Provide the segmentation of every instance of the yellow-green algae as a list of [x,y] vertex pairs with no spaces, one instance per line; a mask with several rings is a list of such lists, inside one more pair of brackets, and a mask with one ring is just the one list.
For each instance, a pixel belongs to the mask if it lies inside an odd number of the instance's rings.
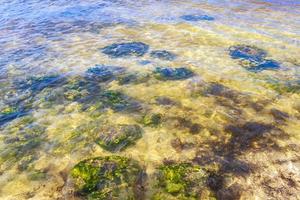
[[141,199],[144,191],[140,191],[143,185],[144,173],[142,169],[136,161],[124,157],[116,156],[109,156],[107,157],[101,157],[93,158],[86,160],[80,162],[72,168],[71,174],[74,186],[77,192],[91,200],[94,199],[102,200],[107,199]]

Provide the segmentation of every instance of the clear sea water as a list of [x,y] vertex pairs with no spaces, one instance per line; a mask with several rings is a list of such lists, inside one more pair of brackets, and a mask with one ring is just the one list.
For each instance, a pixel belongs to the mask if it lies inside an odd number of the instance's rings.
[[[147,178],[143,199],[152,199],[157,190],[154,178],[159,166],[172,162],[178,163],[187,162],[203,167],[211,173],[205,184],[205,191],[196,197],[200,199],[300,199],[300,0],[281,1],[277,0],[204,0],[142,0],[138,1],[118,0],[0,0],[0,199],[18,200],[25,199],[85,199],[73,193],[69,182],[71,169],[78,162],[88,158],[118,155],[136,160],[146,170]],[[130,145],[111,151],[99,146],[99,127],[112,127],[120,124],[137,125],[142,129],[142,136],[135,139]],[[149,47],[142,53],[132,52],[124,56],[105,55],[103,48],[122,43],[141,42]],[[233,56],[229,50],[242,46],[255,47],[254,51],[261,51],[265,54],[260,62]],[[108,66],[108,78],[99,81],[97,73],[88,76],[95,67]],[[151,54],[157,50],[171,52],[172,58],[156,57]],[[167,194],[163,199],[185,199],[173,194]],[[178,68],[187,69],[190,75],[173,71]],[[158,69],[166,69],[165,73],[159,74]],[[159,116],[158,121],[153,120],[152,115]],[[107,97],[108,92],[113,95],[118,97]]]

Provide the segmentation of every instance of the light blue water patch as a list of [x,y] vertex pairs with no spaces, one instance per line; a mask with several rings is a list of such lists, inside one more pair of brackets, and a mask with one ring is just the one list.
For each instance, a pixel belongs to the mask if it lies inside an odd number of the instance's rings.
[[186,21],[196,22],[199,21],[214,21],[215,19],[214,17],[206,15],[200,15],[194,14],[196,15],[189,14],[191,15],[184,15],[180,17],[182,19]]

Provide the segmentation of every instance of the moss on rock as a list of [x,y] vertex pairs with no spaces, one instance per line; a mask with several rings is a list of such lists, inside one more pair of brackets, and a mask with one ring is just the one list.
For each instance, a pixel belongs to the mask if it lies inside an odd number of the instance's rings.
[[120,111],[129,110],[134,111],[139,110],[140,106],[138,102],[135,101],[129,97],[122,93],[118,91],[111,90],[107,90],[101,94],[101,101],[102,101],[104,106],[109,107],[114,110],[116,111]]
[[75,165],[71,172],[71,178],[75,189],[78,194],[91,200],[118,199],[140,199],[141,191],[139,191],[144,181],[144,172],[143,170],[136,161],[125,157],[117,156],[109,156],[105,157],[98,157],[90,159],[84,160]]
[[206,186],[206,182],[208,175],[208,173],[202,169],[199,165],[194,165],[190,163],[170,163],[159,167],[157,175],[158,185],[162,192],[170,194],[178,199],[196,199],[200,197],[202,190],[204,190]]
[[144,116],[142,120],[142,124],[145,126],[150,126],[154,127],[159,125],[162,121],[162,114],[156,113],[154,114],[149,114]]

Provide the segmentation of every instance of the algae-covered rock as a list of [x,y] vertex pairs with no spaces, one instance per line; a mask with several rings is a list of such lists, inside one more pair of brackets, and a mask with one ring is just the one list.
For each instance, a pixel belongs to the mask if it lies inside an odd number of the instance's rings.
[[142,124],[145,126],[150,126],[154,127],[159,125],[162,121],[162,114],[156,113],[154,114],[148,114],[144,116],[142,120]]
[[289,93],[300,93],[300,80],[280,81],[282,80],[269,80],[267,84],[268,87],[274,90],[280,94]]
[[26,115],[28,112],[28,111],[24,109],[18,108],[11,106],[9,106],[7,107],[2,110],[1,109],[0,116],[0,126],[1,126],[13,120]]
[[211,16],[205,15],[184,15],[180,17],[182,19],[186,21],[190,21],[194,22],[199,21],[211,21],[215,20],[215,18]]
[[254,46],[246,45],[238,45],[234,46],[231,46],[229,49],[229,53],[232,59],[242,59],[257,62],[262,62],[265,58],[267,56],[267,52],[261,49]]
[[142,137],[142,133],[143,131],[141,127],[137,125],[131,125],[119,124],[117,125],[111,125],[107,126],[105,125],[100,128],[98,136],[97,142],[100,146],[106,150],[114,152],[123,150],[125,148],[130,145],[135,143],[136,141]]
[[231,58],[240,60],[240,65],[247,69],[248,71],[255,72],[260,72],[266,70],[276,70],[280,68],[280,63],[274,60],[266,59],[267,55],[267,53],[265,50],[258,48],[254,46],[246,45],[237,45],[235,46],[231,46],[229,49],[229,54]]
[[242,61],[241,65],[247,69],[248,71],[255,72],[260,72],[266,70],[276,70],[280,68],[280,64],[276,61],[272,60],[265,60],[259,63],[249,63],[251,64],[243,63]]
[[162,192],[170,194],[178,199],[198,199],[201,194],[201,192],[206,186],[206,182],[208,175],[208,173],[202,169],[199,165],[194,165],[190,163],[168,163],[159,167],[157,175],[158,186],[162,191]]
[[156,51],[152,51],[150,54],[151,57],[155,58],[159,58],[159,59],[171,61],[176,59],[177,56],[175,54],[165,50],[154,50]]
[[109,107],[114,110],[117,111],[124,111],[126,110],[131,111],[135,111],[140,109],[140,104],[129,97],[122,93],[118,91],[108,90],[101,94],[101,100],[105,106]]
[[141,42],[131,42],[127,43],[118,43],[107,46],[102,49],[102,53],[103,53],[113,58],[117,58],[131,56],[137,56],[139,57],[144,55],[144,54],[148,52],[149,48],[150,47],[146,44]]
[[147,82],[149,80],[150,76],[149,74],[137,73],[132,73],[128,74],[124,74],[117,77],[117,80],[120,85],[134,84],[138,84]]
[[20,161],[21,164],[23,158],[30,155],[34,156],[37,148],[41,145],[45,138],[44,137],[45,127],[34,122],[34,119],[31,117],[23,117],[13,122],[7,126],[2,130],[2,141],[5,145],[0,148],[0,163],[8,161],[12,162],[16,162]]
[[177,68],[171,68],[167,67],[161,68],[162,67],[157,67],[154,72],[156,78],[160,80],[180,80],[187,79],[193,76],[194,76],[194,72],[188,69],[183,67]]
[[64,82],[64,77],[57,75],[49,75],[45,76],[41,76],[31,77],[25,80],[24,80],[17,82],[16,81],[16,85],[17,89],[22,90],[29,90],[33,92],[38,92],[48,87],[54,87]]
[[89,80],[97,81],[102,82],[110,80],[114,78],[115,76],[116,75],[124,72],[125,70],[124,68],[115,66],[97,65],[94,67],[89,68],[86,72],[86,78]]
[[125,157],[115,156],[109,156],[105,157],[98,157],[84,160],[75,165],[71,172],[71,178],[76,192],[80,195],[90,200],[125,199],[130,199],[134,200],[143,198],[143,187],[145,174],[143,170],[136,161]]

